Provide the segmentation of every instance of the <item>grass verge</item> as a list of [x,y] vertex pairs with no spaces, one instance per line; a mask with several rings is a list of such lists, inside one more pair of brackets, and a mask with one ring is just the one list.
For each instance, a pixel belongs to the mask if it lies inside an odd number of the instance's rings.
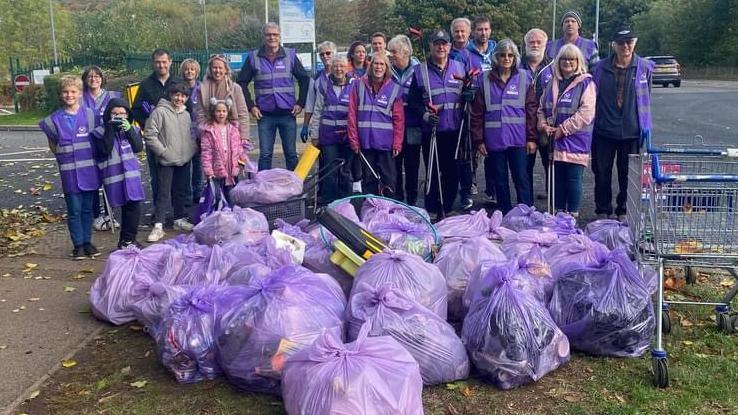
[[0,116],[0,125],[25,125],[23,126],[37,125],[41,119],[47,115],[44,111],[37,110],[33,111],[22,112],[8,115]]
[[[589,357],[578,353],[573,353],[571,362],[537,382],[511,391],[500,391],[476,377],[464,382],[425,388],[423,395],[425,413],[429,415],[488,414],[568,414],[577,415],[614,414],[738,414],[738,395],[734,392],[738,379],[738,334],[727,335],[717,332],[712,310],[708,307],[673,307],[671,313],[673,330],[666,338],[665,348],[669,352],[670,388],[661,390],[653,387],[650,372],[651,360],[649,356],[631,359]],[[15,413],[40,414],[251,414],[268,415],[285,413],[279,397],[237,392],[224,379],[189,385],[178,385],[157,360],[154,342],[135,325],[108,330],[75,356],[76,365],[59,371],[44,384],[36,397],[24,403]],[[707,298],[716,291],[725,276],[714,276],[700,284],[687,287],[677,295],[691,298],[698,295]]]

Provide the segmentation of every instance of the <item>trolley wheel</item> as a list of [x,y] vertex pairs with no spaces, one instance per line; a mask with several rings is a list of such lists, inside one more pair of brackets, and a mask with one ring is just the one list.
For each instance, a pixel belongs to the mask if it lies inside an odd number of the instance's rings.
[[735,329],[735,317],[732,318],[728,312],[722,312],[717,314],[717,320],[716,318],[717,326],[718,330],[726,334],[732,334]]
[[692,267],[690,266],[686,266],[684,272],[685,270],[685,275],[686,283],[689,284],[695,284],[697,281],[698,276],[698,272]]
[[669,386],[669,377],[667,361],[667,357],[653,357],[652,362],[654,378],[654,385],[658,388],[665,388]]
[[662,310],[662,333],[665,334],[669,334],[671,331],[672,326],[669,312],[666,310]]

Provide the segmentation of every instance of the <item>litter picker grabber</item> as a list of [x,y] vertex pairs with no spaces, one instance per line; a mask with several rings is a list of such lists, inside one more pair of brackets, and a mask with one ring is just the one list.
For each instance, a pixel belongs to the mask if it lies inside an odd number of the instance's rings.
[[[549,150],[548,159],[549,157],[547,180],[548,185],[547,194],[547,211],[551,214],[555,214],[555,180],[554,157],[554,145],[555,135],[548,135],[549,141],[548,146]],[[557,112],[555,107],[553,110],[553,116],[548,119],[547,120],[548,125],[555,126],[555,121],[557,116],[556,112]]]
[[378,184],[378,193],[383,197],[385,191],[389,190],[390,193],[395,193],[391,185],[385,185],[382,181],[380,176],[374,169],[361,151],[359,153],[360,158],[367,167],[370,172],[377,182]]
[[114,235],[115,233],[115,221],[113,211],[109,202],[104,186],[101,187],[101,188],[103,196],[103,200],[105,204],[105,208],[107,211],[107,215],[110,226],[111,231]]

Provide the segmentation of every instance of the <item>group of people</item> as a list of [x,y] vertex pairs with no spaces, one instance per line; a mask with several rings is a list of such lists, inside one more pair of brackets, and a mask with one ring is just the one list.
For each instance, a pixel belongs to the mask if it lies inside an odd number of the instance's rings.
[[[450,33],[438,28],[427,37],[430,53],[424,63],[413,57],[413,40],[404,34],[389,38],[379,31],[370,37],[370,45],[355,41],[342,57],[333,41],[320,42],[317,52],[325,68],[310,77],[293,49],[281,46],[279,25],[268,22],[263,29],[263,44],[250,54],[234,82],[228,60],[222,54],[211,57],[202,82],[198,62],[189,58],[181,63],[178,77],[171,73],[171,55],[161,48],[152,53],[153,73],[142,82],[131,109],[118,95],[103,89],[106,80],[98,67],[86,68],[82,78],[63,76],[60,87],[61,108],[40,123],[60,166],[75,259],[100,254],[91,243],[91,230],[98,212],[109,226],[117,226],[107,208],[123,208],[119,248],[135,243],[144,191],[136,155],[145,145],[154,206],[154,226],[147,239],[151,243],[164,237],[164,224],[171,220],[174,229],[192,230],[186,207],[198,202],[205,178],[221,187],[226,197],[244,170],[254,171],[247,154],[252,148],[249,133],[250,115],[258,122],[259,170],[271,169],[277,131],[280,137],[287,170],[297,166],[297,116],[304,111],[300,137],[321,149],[320,166],[340,165],[338,171],[321,178],[320,199],[323,204],[355,192],[382,194],[413,205],[418,202],[421,158],[425,169],[424,205],[430,213],[442,216],[452,211],[458,197],[462,209],[472,208],[478,160],[483,157],[486,197],[504,212],[512,209],[511,176],[517,203],[534,204],[533,171],[538,153],[551,180],[546,180],[554,208],[577,216],[581,206],[583,169],[591,164],[595,177],[596,214],[601,217],[625,215],[628,155],[639,151],[641,133],[651,128],[650,103],[651,64],[634,53],[637,38],[629,27],[618,30],[613,40],[614,54],[600,61],[596,43],[580,36],[581,16],[571,9],[562,17],[563,38],[549,41],[544,30],[533,28],[525,34],[523,55],[512,39],[492,40],[492,27],[489,18],[457,18],[451,22]],[[620,190],[613,210],[611,188],[612,170],[616,159]],[[101,184],[106,202],[101,210],[98,194]]]

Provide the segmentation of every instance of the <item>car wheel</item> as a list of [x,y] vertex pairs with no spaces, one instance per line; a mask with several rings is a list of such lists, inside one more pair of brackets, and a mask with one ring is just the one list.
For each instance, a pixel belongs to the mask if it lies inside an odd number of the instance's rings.
[[681,81],[676,81],[675,83],[674,81],[674,85],[677,89],[678,88],[681,86]]

